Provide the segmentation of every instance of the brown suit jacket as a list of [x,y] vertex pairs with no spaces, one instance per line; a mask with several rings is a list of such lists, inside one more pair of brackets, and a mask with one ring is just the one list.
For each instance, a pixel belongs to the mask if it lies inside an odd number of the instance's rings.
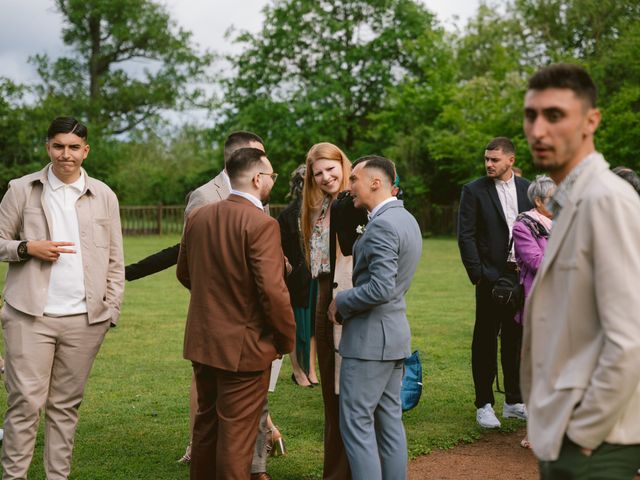
[[295,323],[284,278],[284,261],[278,223],[246,199],[232,194],[228,199],[196,209],[186,220],[177,267],[177,279],[191,291],[184,344],[184,358],[220,369],[237,372],[249,372],[265,370],[278,355],[288,353],[293,349],[295,334]]

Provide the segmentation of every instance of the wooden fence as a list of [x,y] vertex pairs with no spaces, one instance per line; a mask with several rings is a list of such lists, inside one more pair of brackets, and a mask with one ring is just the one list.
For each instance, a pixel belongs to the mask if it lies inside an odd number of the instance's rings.
[[[147,235],[170,234],[180,234],[182,230],[184,217],[184,205],[159,205],[157,206],[121,206],[120,210],[123,233],[127,235]],[[424,236],[432,236],[455,235],[456,231],[458,204],[444,205],[425,204],[419,211],[413,212],[417,219]],[[287,205],[281,204],[270,204],[270,213],[275,219]]]

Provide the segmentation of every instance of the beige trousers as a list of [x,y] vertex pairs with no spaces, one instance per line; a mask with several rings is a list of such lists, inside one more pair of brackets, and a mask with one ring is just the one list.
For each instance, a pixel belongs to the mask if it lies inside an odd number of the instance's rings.
[[5,381],[7,392],[7,409],[5,417],[2,462],[4,480],[26,479],[33,454],[40,414],[44,408],[45,414],[44,466],[47,480],[63,480],[68,478],[79,409],[90,370],[109,326],[109,321],[89,326],[86,314],[61,317],[36,317],[22,313],[5,303],[0,314],[4,334],[5,358]]

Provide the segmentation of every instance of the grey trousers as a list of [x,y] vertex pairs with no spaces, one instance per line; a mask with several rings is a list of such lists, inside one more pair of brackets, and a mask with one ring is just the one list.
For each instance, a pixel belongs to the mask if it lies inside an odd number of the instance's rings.
[[343,357],[340,374],[340,427],[353,479],[358,480],[406,480],[408,456],[405,430],[402,421],[402,412],[400,400],[400,391],[403,369],[403,360],[385,361],[370,361]]
[[265,401],[265,405],[261,414],[256,441],[253,458],[252,457],[251,473],[261,473],[267,471],[267,460],[268,454],[267,447],[271,441],[272,435],[271,429],[268,428],[267,420],[269,412],[268,409],[268,401]]

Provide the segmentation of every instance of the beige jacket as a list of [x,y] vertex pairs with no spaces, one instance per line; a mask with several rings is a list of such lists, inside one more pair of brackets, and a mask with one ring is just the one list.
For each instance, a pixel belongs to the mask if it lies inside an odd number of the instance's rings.
[[[223,171],[221,171],[218,175],[208,182],[202,185],[189,194],[186,208],[184,214],[185,221],[190,213],[194,210],[202,206],[223,200],[229,197],[231,191],[224,178]],[[265,213],[269,214],[270,212],[268,204],[264,208]]]
[[230,190],[224,179],[222,170],[217,176],[205,184],[194,190],[189,196],[188,203],[185,209],[184,215],[186,220],[187,216],[196,208],[225,199],[229,196]]
[[569,200],[558,216],[528,301],[525,314],[521,374],[522,392],[529,411],[528,432],[533,449],[540,460],[554,460],[558,458],[564,434],[581,447],[594,449],[604,442],[616,444],[640,444],[640,296],[637,289],[640,284],[640,198],[628,184],[609,171],[608,164],[598,155],[576,180],[569,194]]
[[[21,262],[16,250],[20,242],[26,240],[46,240],[51,238],[50,219],[43,197],[44,184],[48,183],[47,176],[48,164],[44,169],[11,181],[8,189],[0,204],[0,260],[9,262],[3,298],[14,308],[29,315],[41,316],[45,307],[52,264],[35,258]],[[85,190],[76,203],[76,209],[80,236],[89,324],[110,320],[113,325],[118,321],[124,289],[124,269],[122,235],[118,201],[112,190],[105,184],[88,176],[85,171],[86,179]]]

